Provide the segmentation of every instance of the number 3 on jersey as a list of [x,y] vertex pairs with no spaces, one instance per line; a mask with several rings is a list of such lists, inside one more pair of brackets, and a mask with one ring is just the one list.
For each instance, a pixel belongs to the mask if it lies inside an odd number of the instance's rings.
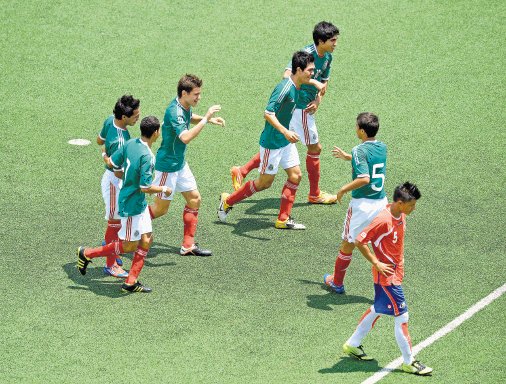
[[371,181],[371,187],[374,191],[378,191],[378,192],[382,190],[384,186],[385,175],[382,173],[378,173],[378,170],[382,170],[383,169],[385,164],[383,163],[373,164],[372,177],[372,179],[380,179],[381,183],[379,187],[378,187],[374,184]]

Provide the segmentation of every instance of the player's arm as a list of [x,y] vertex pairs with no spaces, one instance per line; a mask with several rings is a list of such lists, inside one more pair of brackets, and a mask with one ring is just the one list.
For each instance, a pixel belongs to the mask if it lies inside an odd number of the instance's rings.
[[314,79],[310,79],[309,84],[314,86],[318,91],[314,100],[313,100],[309,103],[308,104],[305,110],[310,114],[314,114],[317,110],[318,109],[322,99],[322,95],[326,92],[324,92],[326,86],[324,82],[321,82]]
[[292,73],[291,68],[286,68],[283,74],[283,78],[287,78],[291,76]]
[[346,152],[340,148],[336,146],[334,146],[332,150],[332,153],[333,157],[348,161],[351,161],[352,157],[352,155]]
[[288,141],[292,143],[296,143],[299,139],[298,135],[294,132],[289,130],[281,124],[275,115],[275,113],[266,110],[264,113],[264,117],[266,121],[282,134]]
[[370,183],[370,177],[367,175],[368,176],[358,177],[356,179],[349,183],[342,186],[337,193],[337,199],[341,204],[341,200],[344,195],[349,192],[362,187]]
[[166,186],[161,186],[152,185],[148,186],[141,186],[140,188],[143,193],[150,194],[164,193],[167,197],[168,196],[173,192],[170,188]]
[[[191,129],[183,131],[179,136],[179,138],[183,143],[187,144],[199,135],[205,125],[212,117],[215,113],[221,110],[221,105],[215,105],[210,107],[204,117],[198,116],[200,115],[195,115],[195,120],[193,115],[191,121],[198,121],[198,123]],[[218,122],[222,122],[222,124],[216,124],[224,126],[224,120],[220,118],[216,118],[212,121]]]
[[380,262],[375,255],[370,249],[368,245],[358,240],[354,242],[356,246],[364,257],[370,262],[379,273],[386,277],[393,274],[394,270],[391,265]]
[[153,173],[154,163],[152,157],[149,155],[143,155],[140,160],[140,169],[139,171],[140,175],[139,186],[142,192],[148,194],[164,193],[168,197],[172,192],[171,188],[165,186],[161,186],[153,185]]

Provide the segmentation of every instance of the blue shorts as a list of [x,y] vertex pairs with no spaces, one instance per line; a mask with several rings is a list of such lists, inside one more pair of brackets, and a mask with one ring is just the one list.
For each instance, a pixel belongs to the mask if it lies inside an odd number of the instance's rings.
[[403,314],[407,312],[408,308],[405,300],[403,290],[401,285],[397,285],[383,286],[379,284],[374,284],[375,290],[374,308],[377,313],[389,315],[394,316],[398,316]]

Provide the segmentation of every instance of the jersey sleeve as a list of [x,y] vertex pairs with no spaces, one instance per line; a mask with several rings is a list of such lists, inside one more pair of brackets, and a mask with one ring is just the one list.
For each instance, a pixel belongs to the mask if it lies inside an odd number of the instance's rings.
[[153,174],[154,164],[151,155],[143,155],[140,160],[140,177],[139,184],[140,188],[147,188],[152,185],[153,181]]
[[115,170],[119,170],[123,168],[124,158],[124,150],[125,146],[119,148],[111,155],[110,160]]
[[369,176],[369,166],[368,168],[366,153],[361,147],[357,146],[352,149],[352,167],[356,174],[357,178]]
[[373,242],[377,237],[383,233],[389,232],[388,224],[381,220],[379,215],[361,232],[358,235],[355,240],[363,244],[367,244],[369,241]]
[[331,68],[332,60],[332,56],[329,57],[329,62],[327,67],[326,68],[322,73],[322,75],[321,80],[324,81],[328,80],[330,78]]
[[288,93],[286,92],[282,95],[282,91],[284,87],[284,81],[276,86],[271,95],[265,110],[266,113],[271,114],[275,114],[280,108],[284,99]]
[[103,126],[99,134],[99,138],[105,141],[107,136],[107,128],[106,121],[104,121]]
[[167,111],[164,119],[168,124],[175,132],[178,138],[187,128],[187,122],[184,115],[182,111],[181,111],[176,108],[175,110],[171,110]]

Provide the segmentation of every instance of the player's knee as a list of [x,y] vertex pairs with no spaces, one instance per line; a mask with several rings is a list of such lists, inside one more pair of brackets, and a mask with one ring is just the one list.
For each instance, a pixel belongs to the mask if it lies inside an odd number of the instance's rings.
[[125,242],[127,241],[123,242],[123,252],[126,253],[130,253],[135,251],[137,247],[137,242]]
[[301,181],[302,177],[301,171],[297,171],[299,172],[292,172],[288,178],[288,179],[290,182],[298,185]]
[[255,181],[255,188],[257,191],[261,191],[270,188],[273,182],[273,179],[269,179],[263,180],[260,179]]
[[312,154],[320,154],[322,150],[322,147],[320,143],[319,142],[315,144],[311,144],[307,146],[308,152]]

